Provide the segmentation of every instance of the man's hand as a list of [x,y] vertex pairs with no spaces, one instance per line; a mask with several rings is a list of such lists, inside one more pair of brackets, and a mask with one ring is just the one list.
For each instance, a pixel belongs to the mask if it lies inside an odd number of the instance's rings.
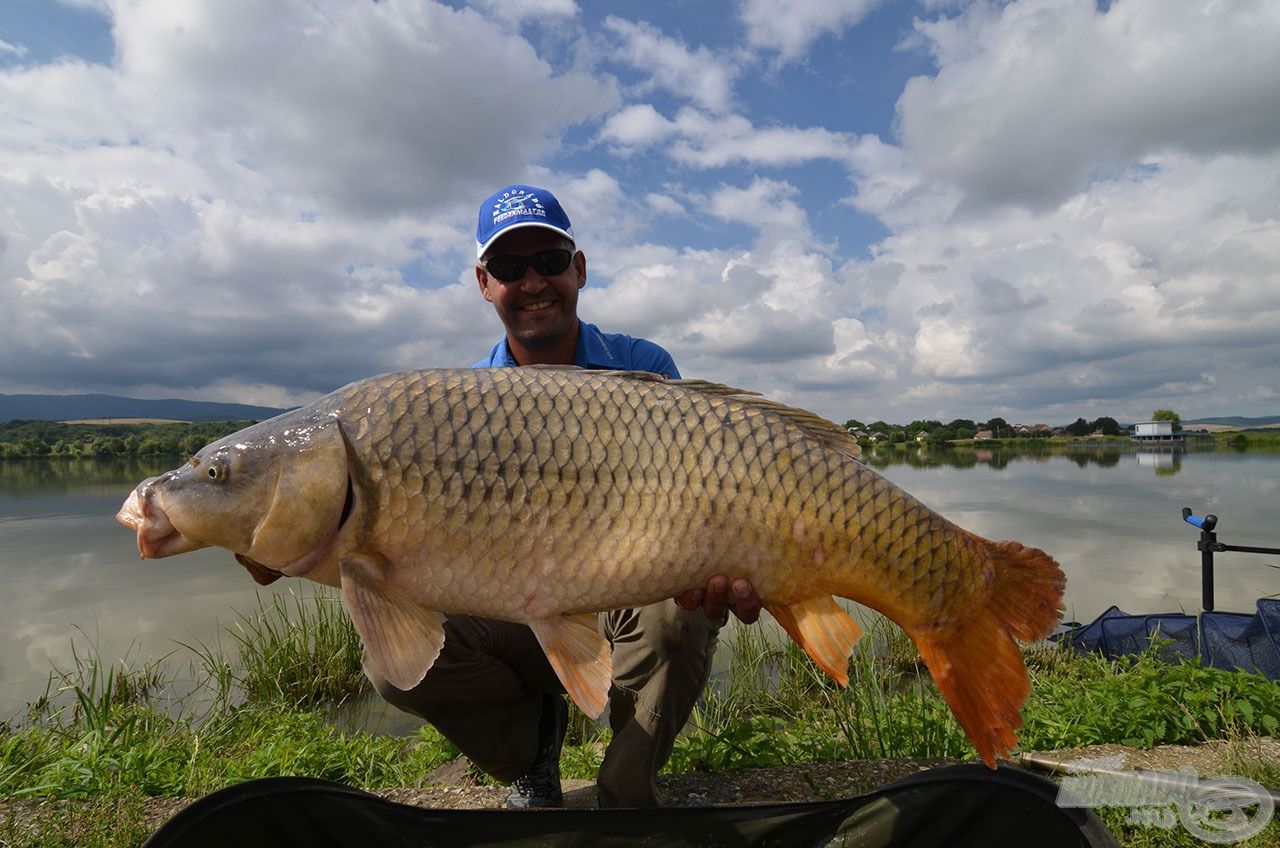
[[759,617],[762,606],[760,599],[749,581],[744,578],[731,579],[722,573],[710,576],[705,589],[691,589],[675,597],[676,604],[687,611],[701,608],[707,617],[713,620],[721,620],[727,610],[731,610],[743,623],[754,623]]

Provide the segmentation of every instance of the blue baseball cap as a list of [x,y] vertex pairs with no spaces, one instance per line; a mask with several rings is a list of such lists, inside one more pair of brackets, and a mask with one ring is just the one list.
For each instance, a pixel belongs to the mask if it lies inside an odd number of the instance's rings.
[[533,226],[542,227],[556,232],[575,242],[570,221],[556,197],[548,190],[530,185],[516,184],[499,190],[484,201],[479,210],[476,237],[478,258],[482,257],[489,246],[498,236],[512,229]]

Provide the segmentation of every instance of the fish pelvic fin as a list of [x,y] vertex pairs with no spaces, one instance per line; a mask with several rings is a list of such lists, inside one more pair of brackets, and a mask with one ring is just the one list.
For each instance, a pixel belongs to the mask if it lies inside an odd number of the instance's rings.
[[420,683],[436,660],[444,643],[444,613],[419,606],[401,594],[389,591],[385,576],[390,565],[383,558],[370,556],[348,556],[340,562],[341,585],[345,604],[365,648],[365,661],[370,670],[401,690],[410,690]]
[[983,540],[991,576],[986,600],[965,608],[962,617],[945,625],[907,627],[941,693],[985,764],[994,770],[997,756],[1009,752],[1017,743],[1015,731],[1022,726],[1021,709],[1031,689],[1018,641],[1033,641],[1047,637],[1060,618],[1065,578],[1056,562],[1042,551],[1011,541],[994,543]]
[[596,614],[588,613],[535,620],[529,624],[566,691],[583,712],[592,719],[598,718],[607,703],[612,671],[609,643],[598,633]]
[[235,559],[246,569],[257,584],[267,586],[284,576],[280,571],[268,568],[247,557],[240,554],[234,554]]
[[765,608],[771,613],[796,643],[800,645],[815,663],[842,686],[848,686],[848,663],[854,647],[862,635],[861,628],[836,602],[830,594],[811,597],[785,604],[766,604]]

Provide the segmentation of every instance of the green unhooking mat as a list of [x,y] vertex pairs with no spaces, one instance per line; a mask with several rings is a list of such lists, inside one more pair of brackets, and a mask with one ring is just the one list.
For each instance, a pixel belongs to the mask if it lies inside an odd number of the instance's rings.
[[843,846],[863,848],[1034,845],[1038,848],[1111,848],[1117,844],[1095,815],[1083,808],[1058,808],[1055,783],[1008,766],[994,771],[970,763],[927,771],[863,796],[835,801],[748,806],[625,810],[438,810],[401,805],[331,782],[300,778],[268,778],[233,786],[200,799],[176,815],[147,841],[143,848],[330,848],[336,846],[427,848],[435,846],[571,846],[727,848],[813,846]]

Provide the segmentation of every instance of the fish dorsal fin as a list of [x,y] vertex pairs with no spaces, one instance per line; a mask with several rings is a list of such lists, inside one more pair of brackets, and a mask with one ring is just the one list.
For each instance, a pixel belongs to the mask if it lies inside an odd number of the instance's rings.
[[748,408],[762,411],[782,419],[795,426],[827,448],[856,459],[861,456],[861,449],[855,438],[839,425],[814,413],[763,397],[759,393],[702,380],[675,380],[668,384],[710,396],[734,401]]
[[[814,413],[765,398],[757,392],[699,379],[669,379],[660,374],[644,371],[620,371],[606,370],[592,373],[603,373],[613,378],[646,382],[659,382],[710,397],[735,401],[745,407],[762,411],[782,419],[795,426],[827,448],[856,459],[861,457],[861,449],[855,438],[839,425]],[[555,370],[575,369],[576,366],[537,365],[531,367]]]

